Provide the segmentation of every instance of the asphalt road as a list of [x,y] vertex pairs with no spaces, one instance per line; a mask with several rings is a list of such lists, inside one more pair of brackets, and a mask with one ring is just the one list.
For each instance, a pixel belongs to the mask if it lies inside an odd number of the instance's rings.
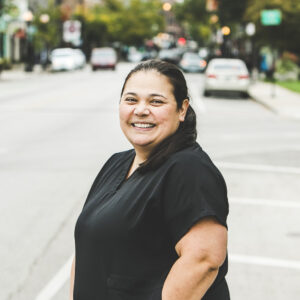
[[[0,300],[59,300],[68,299],[68,284],[69,262],[74,250],[73,232],[75,222],[93,180],[104,161],[113,153],[130,147],[119,129],[118,114],[118,104],[121,85],[132,64],[121,63],[115,71],[105,71],[91,72],[89,68],[77,72],[50,74],[46,73],[12,76],[4,73],[0,82],[0,194],[0,257],[1,261],[0,284]],[[198,141],[220,168],[227,182],[230,205],[229,228],[229,256],[230,260],[228,280],[233,300],[299,299],[300,291],[300,184],[300,122],[279,117],[251,100],[240,99],[232,95],[202,98],[203,74],[187,74],[186,76],[198,118]]]

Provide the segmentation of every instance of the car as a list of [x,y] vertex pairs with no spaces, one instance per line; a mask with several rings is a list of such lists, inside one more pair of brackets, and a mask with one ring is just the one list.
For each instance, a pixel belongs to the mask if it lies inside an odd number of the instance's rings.
[[83,50],[77,49],[73,49],[75,57],[75,61],[76,67],[77,69],[81,69],[85,67],[86,63],[86,59],[85,54],[81,51]]
[[54,71],[68,71],[75,70],[76,68],[76,54],[75,54],[73,49],[71,48],[59,48],[52,50],[52,51],[50,55],[51,63],[51,70]]
[[232,91],[241,93],[243,97],[248,96],[248,89],[250,85],[250,78],[248,70],[245,63],[241,59],[223,58],[213,58],[208,64],[207,68],[205,72],[204,89],[204,95],[209,96],[212,92],[221,91]]
[[170,49],[163,49],[159,51],[158,55],[158,59],[178,65],[177,64],[179,63],[181,56],[181,50],[178,48],[172,48]]
[[108,47],[102,47],[100,48],[94,48],[91,53],[91,57],[90,61],[91,65],[93,71],[96,71],[98,69],[110,69],[115,70],[117,63],[117,54],[114,48]]
[[195,53],[189,52],[185,52],[187,53],[184,53],[182,58],[179,63],[179,66],[183,71],[188,72],[204,72],[207,62],[203,59],[201,59],[199,55]]

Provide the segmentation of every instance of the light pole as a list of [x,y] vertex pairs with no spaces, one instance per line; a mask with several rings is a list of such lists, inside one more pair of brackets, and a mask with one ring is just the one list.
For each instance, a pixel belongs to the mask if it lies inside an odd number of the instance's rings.
[[[46,38],[44,41],[44,46],[40,54],[40,62],[43,69],[44,70],[46,70],[48,62],[48,44]],[[43,24],[44,28],[44,30],[46,30],[46,26],[47,24],[50,20],[50,16],[47,14],[41,14],[39,18],[39,21]]]
[[33,33],[33,29],[31,24],[33,19],[33,13],[29,10],[28,10],[24,13],[23,18],[26,23],[26,57],[25,68],[25,72],[31,72],[33,71],[34,61],[34,50],[32,40]]

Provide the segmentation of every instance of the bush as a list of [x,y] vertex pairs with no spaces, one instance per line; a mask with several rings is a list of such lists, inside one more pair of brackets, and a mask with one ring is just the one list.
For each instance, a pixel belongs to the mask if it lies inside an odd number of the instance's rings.
[[281,81],[293,80],[297,80],[298,79],[299,69],[298,65],[289,58],[285,56],[284,55],[281,59],[276,62],[275,71],[275,78]]
[[8,70],[12,68],[12,65],[9,59],[5,58],[0,58],[0,71],[4,70]]

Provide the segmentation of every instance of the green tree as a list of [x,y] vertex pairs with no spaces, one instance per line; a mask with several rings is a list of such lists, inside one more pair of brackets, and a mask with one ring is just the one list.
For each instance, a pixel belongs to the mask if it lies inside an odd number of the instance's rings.
[[73,17],[82,21],[83,27],[83,34],[84,46],[88,54],[92,47],[99,46],[103,46],[117,41],[129,45],[141,45],[145,39],[151,38],[164,28],[164,21],[162,15],[159,14],[161,7],[161,2],[158,0],[147,1],[139,0],[131,0],[126,3],[120,0],[106,0],[88,10],[79,9]]
[[187,35],[191,38],[197,41],[201,44],[207,44],[215,27],[210,24],[210,19],[211,15],[206,10],[206,0],[196,0],[198,1],[191,0],[187,0],[182,3],[175,5],[174,10],[176,18],[181,24],[185,30]]
[[[35,17],[33,21],[33,25],[35,26],[36,30],[34,37],[34,44],[36,51],[40,51],[45,48],[50,49],[60,46],[62,38],[62,14],[59,6],[55,5],[54,1],[50,0],[47,8],[38,8],[35,13]],[[49,16],[49,22],[43,23],[40,19],[41,14],[45,14]]]
[[[244,18],[245,21],[250,21],[255,23],[257,32],[256,36],[257,42],[261,45],[269,45],[282,51],[286,50],[300,54],[300,44],[298,41],[298,37],[300,34],[300,2],[293,0],[262,0],[258,1],[254,0],[249,0],[248,3]],[[261,11],[265,9],[280,9],[282,13],[282,23],[278,26],[263,26],[261,23]]]
[[242,23],[245,12],[247,8],[248,0],[237,0],[239,1],[233,0],[220,0],[219,3],[218,14],[220,21],[221,25],[226,25],[228,26]]

